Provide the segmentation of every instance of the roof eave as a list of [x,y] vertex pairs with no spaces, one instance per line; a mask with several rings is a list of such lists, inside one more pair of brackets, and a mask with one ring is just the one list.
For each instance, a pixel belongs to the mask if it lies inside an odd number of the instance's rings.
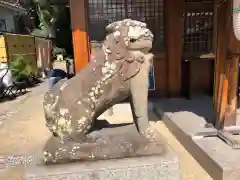
[[17,7],[6,4],[0,2],[0,7],[7,8],[10,10],[11,10],[15,13],[25,13],[27,10],[26,9],[21,7]]

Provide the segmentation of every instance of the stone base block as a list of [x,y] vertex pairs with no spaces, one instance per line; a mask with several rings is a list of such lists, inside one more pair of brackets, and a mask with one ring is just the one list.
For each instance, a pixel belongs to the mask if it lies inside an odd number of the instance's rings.
[[131,158],[112,160],[104,160],[93,162],[78,163],[61,165],[48,165],[50,166],[43,165],[39,165],[33,166],[27,169],[26,174],[26,179],[29,180],[79,180],[158,180],[162,179],[167,180],[180,180],[180,175],[179,164],[178,160],[176,156],[173,152],[169,151],[170,152],[162,156],[147,156],[143,157]]
[[[42,163],[42,158],[38,159],[36,158],[34,162],[26,169],[27,180],[53,180],[57,179],[72,180],[161,180],[180,180],[179,162],[177,156],[165,142],[159,133],[152,141],[144,141],[142,137],[137,133],[136,128],[132,125],[128,125],[126,126],[112,128],[108,128],[95,132],[99,136],[101,140],[106,140],[104,144],[92,144],[91,148],[86,149],[83,144],[79,144],[79,152],[75,155],[79,154],[75,160],[82,160],[70,163],[62,164],[47,165]],[[88,156],[88,151],[90,154],[94,153],[94,158]]]

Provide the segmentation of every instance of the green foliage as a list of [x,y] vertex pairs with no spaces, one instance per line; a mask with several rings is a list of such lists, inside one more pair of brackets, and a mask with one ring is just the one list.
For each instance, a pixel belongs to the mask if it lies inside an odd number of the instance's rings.
[[12,73],[13,79],[19,82],[25,80],[33,74],[34,72],[33,68],[28,64],[26,62],[24,59],[24,57],[20,55],[15,55],[14,57],[13,55],[9,65],[10,69]]
[[33,3],[35,7],[33,8],[35,9],[38,16],[38,18],[40,22],[38,28],[33,31],[32,34],[33,35],[40,34],[41,37],[46,37],[55,38],[55,24],[59,14],[59,6],[52,5],[46,0],[32,0],[32,5]]
[[62,54],[63,56],[67,54],[66,53],[65,49],[57,47],[54,47],[52,51],[53,58],[54,57],[58,56],[56,55]]
[[37,28],[33,30],[31,34],[33,36],[41,37],[45,38],[48,37],[48,33],[46,29],[41,29]]

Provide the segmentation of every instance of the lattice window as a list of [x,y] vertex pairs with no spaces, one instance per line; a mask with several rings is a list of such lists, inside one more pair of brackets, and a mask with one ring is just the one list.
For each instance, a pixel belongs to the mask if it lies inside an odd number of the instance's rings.
[[200,54],[211,53],[213,50],[213,2],[211,1],[205,1],[199,2],[188,1],[190,2],[186,2],[186,10],[184,15],[185,19],[184,38],[184,52],[185,56],[187,54],[191,56],[197,56]]
[[153,47],[154,51],[162,50],[164,47],[164,36],[163,15],[164,5],[163,0],[150,0],[152,1],[146,0],[88,0],[89,4],[89,25],[90,23],[89,29],[91,40],[102,41],[106,34],[105,29],[106,25],[113,21],[120,20],[127,18],[129,18],[142,21],[147,23],[149,28],[153,33],[155,37]]
[[142,21],[147,23],[148,24],[148,28],[152,31],[154,35],[153,50],[153,51],[162,50],[164,47],[164,25],[163,27],[164,21],[164,1],[162,0],[150,0],[152,1],[146,0],[128,0],[128,17],[132,18],[133,19]]
[[125,10],[124,6],[125,4],[125,0],[89,0],[89,6],[88,4],[89,10],[90,20],[107,20],[111,22],[114,21],[123,19],[125,16]]

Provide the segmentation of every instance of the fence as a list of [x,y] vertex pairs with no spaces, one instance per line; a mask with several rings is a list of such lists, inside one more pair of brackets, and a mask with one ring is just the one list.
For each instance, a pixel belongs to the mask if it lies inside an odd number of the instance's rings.
[[44,72],[44,69],[51,68],[52,68],[52,51],[51,53],[52,48],[52,44],[51,40],[49,40],[42,38],[35,38],[35,43],[37,58],[37,66],[39,71],[37,72],[42,73]]
[[10,62],[12,58],[12,56],[19,55],[23,56],[25,61],[30,65],[31,65],[34,70],[35,73],[38,74],[42,72],[46,68],[50,68],[51,66],[51,56],[52,46],[51,41],[43,38],[36,38],[32,36],[15,34],[5,34],[1,36],[0,37],[0,62]]

